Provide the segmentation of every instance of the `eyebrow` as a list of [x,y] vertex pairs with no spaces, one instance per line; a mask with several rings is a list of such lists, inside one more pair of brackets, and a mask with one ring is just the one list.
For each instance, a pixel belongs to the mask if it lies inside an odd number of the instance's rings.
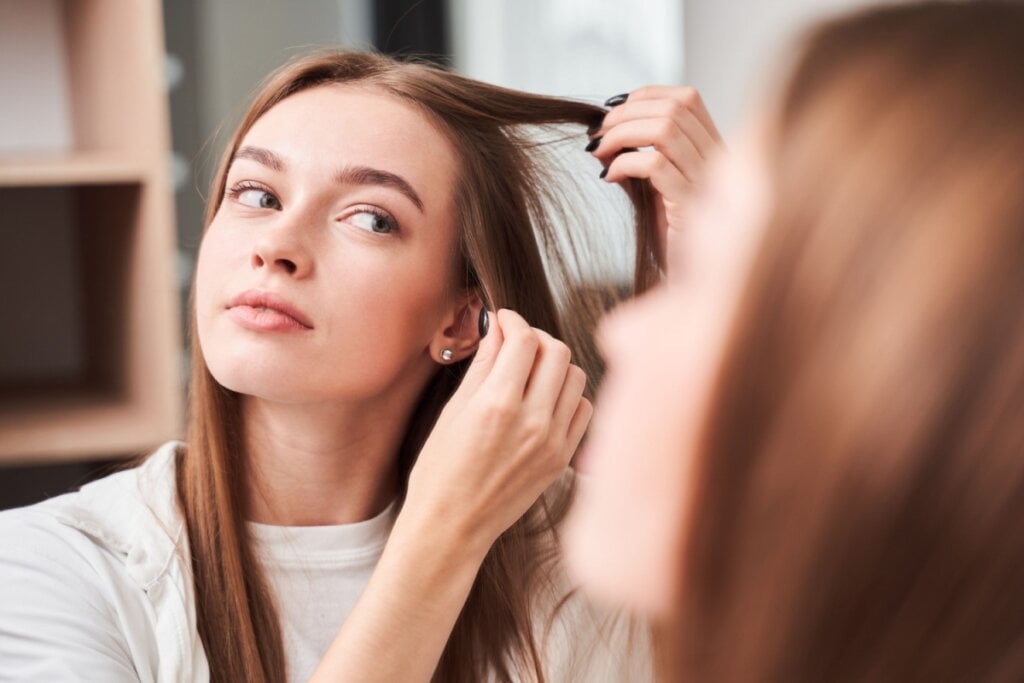
[[[423,201],[410,183],[401,176],[391,172],[366,166],[345,166],[336,173],[335,180],[342,184],[383,186],[396,190],[408,198],[422,214],[424,210]],[[267,149],[253,146],[243,146],[236,151],[232,157],[231,163],[239,159],[248,159],[281,173],[287,168],[284,160],[277,154]]]
[[388,187],[397,191],[406,196],[422,214],[424,207],[423,202],[410,183],[400,176],[391,172],[364,166],[349,166],[341,169],[336,175],[336,180],[341,184],[374,185]]
[[243,159],[248,159],[261,164],[279,172],[284,171],[286,166],[282,158],[273,152],[269,150],[262,148],[250,146],[243,146],[234,153],[231,160],[231,166],[236,160]]

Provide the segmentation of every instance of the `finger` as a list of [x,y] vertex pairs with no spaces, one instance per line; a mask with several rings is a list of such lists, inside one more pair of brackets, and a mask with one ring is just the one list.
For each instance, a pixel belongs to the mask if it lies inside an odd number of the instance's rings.
[[577,450],[585,434],[593,415],[593,407],[591,402],[585,398],[581,398],[570,423],[566,438],[566,459],[568,463]]
[[629,122],[644,119],[665,119],[674,122],[683,135],[688,137],[703,158],[710,158],[721,145],[694,112],[676,100],[666,99],[646,100],[626,104],[613,110],[608,114],[599,134],[606,136],[617,127]]
[[615,126],[601,138],[597,147],[592,153],[605,164],[609,164],[616,155],[624,148],[653,147],[668,159],[692,184],[701,179],[706,163],[692,142],[673,120],[665,118],[634,119]]
[[658,150],[645,150],[620,154],[607,168],[604,179],[609,182],[621,182],[629,178],[647,179],[660,194],[669,201],[680,201],[691,191],[692,185],[682,173]]
[[497,316],[491,313],[490,318],[491,322],[487,335],[482,338],[479,344],[475,355],[464,377],[460,386],[473,390],[481,384],[491,371],[503,344],[504,338],[500,325],[494,322]]
[[549,416],[553,413],[560,393],[566,380],[566,376],[570,366],[571,352],[567,346],[543,330],[535,329],[540,344],[524,397],[524,402],[530,409],[538,411],[542,415]]
[[648,85],[636,89],[629,93],[626,103],[613,109],[606,118],[611,117],[613,113],[631,103],[637,103],[649,100],[667,99],[676,101],[694,114],[716,143],[721,144],[721,136],[708,111],[702,97],[697,89],[687,86]]
[[535,332],[523,318],[512,310],[502,309],[494,316],[502,333],[503,340],[492,368],[483,383],[492,390],[502,394],[514,396],[518,400],[522,399],[539,346],[539,341]]
[[553,434],[564,435],[568,432],[586,387],[586,374],[579,366],[571,365],[567,371],[552,413],[551,430]]

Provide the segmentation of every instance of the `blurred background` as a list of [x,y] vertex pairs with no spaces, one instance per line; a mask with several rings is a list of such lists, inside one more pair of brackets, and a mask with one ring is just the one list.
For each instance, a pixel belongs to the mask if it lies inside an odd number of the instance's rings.
[[744,110],[771,90],[771,65],[786,58],[782,48],[806,21],[833,10],[867,3],[862,0],[649,0],[628,3],[617,0],[155,0],[0,0],[0,259],[0,509],[26,504],[72,489],[181,434],[185,369],[185,312],[201,229],[205,192],[219,152],[255,88],[269,72],[295,54],[319,46],[338,46],[425,57],[475,78],[527,90],[599,101],[649,82],[697,86],[727,139],[741,124]]

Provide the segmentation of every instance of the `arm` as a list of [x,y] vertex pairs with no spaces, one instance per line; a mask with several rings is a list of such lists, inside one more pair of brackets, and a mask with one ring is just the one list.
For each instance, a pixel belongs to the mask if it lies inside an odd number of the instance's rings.
[[381,559],[367,587],[322,660],[312,680],[369,683],[429,681],[488,549],[501,533],[514,523],[564,471],[588,424],[593,409],[582,395],[586,379],[581,369],[571,365],[567,347],[540,330],[532,329],[515,312],[499,311],[464,380],[440,416],[411,473],[406,499]]
[[438,662],[486,553],[486,548],[461,545],[453,534],[444,533],[444,520],[431,520],[403,512],[399,516],[387,545],[368,585],[352,613],[346,620],[311,680],[356,682],[429,681]]

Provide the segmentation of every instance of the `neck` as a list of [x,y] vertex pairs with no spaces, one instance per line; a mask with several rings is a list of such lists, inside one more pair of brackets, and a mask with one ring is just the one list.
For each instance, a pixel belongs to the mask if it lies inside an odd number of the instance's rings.
[[241,399],[247,469],[247,516],[249,520],[268,524],[298,526],[345,524],[369,519],[382,512],[398,493],[398,473],[397,453],[415,402],[406,399],[404,409],[396,409],[395,400],[361,401],[355,404],[288,404],[247,396]]

